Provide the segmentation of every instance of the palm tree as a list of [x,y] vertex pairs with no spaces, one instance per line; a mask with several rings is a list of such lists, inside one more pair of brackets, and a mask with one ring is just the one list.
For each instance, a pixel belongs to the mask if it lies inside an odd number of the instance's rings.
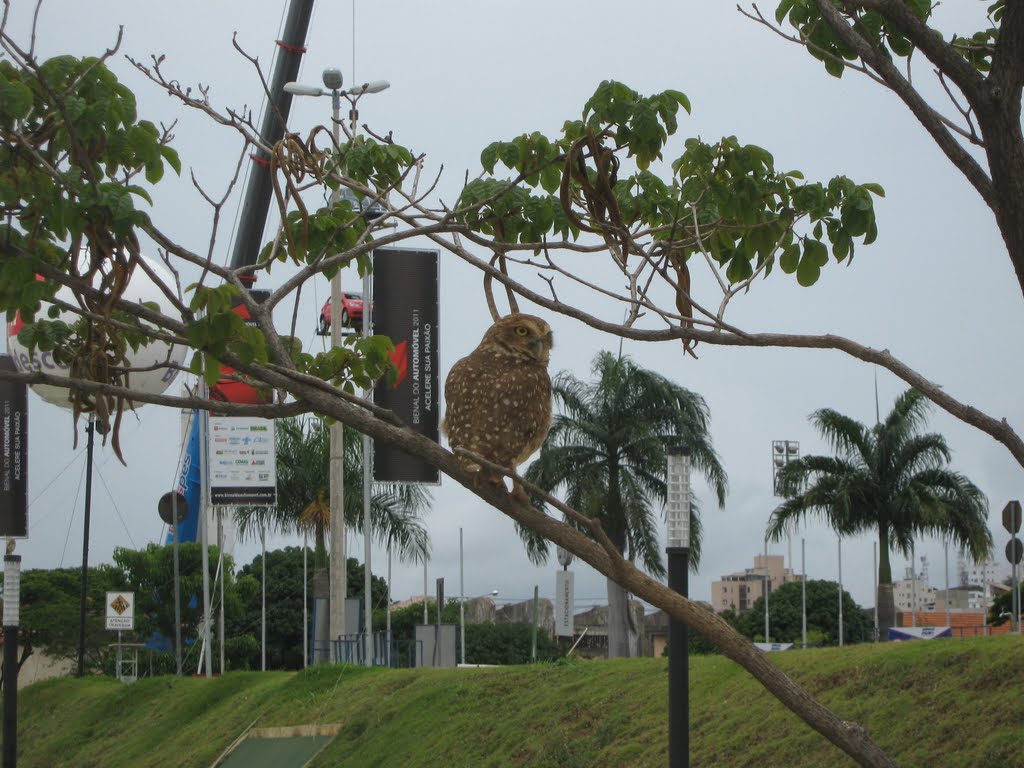
[[[703,398],[651,371],[638,367],[631,359],[600,351],[592,364],[593,383],[583,383],[567,372],[560,373],[553,382],[554,399],[559,411],[537,460],[528,467],[525,478],[547,491],[562,490],[566,503],[590,517],[597,518],[620,554],[632,561],[638,560],[653,576],[664,577],[665,569],[660,550],[655,508],[665,502],[666,447],[670,444],[691,449],[691,465],[703,473],[715,490],[720,506],[724,504],[727,477],[711,444],[708,428],[709,413]],[[607,583],[609,606],[609,657],[630,656],[628,594],[610,578]],[[700,552],[699,508],[691,505],[691,568],[698,567]],[[540,563],[547,558],[547,543],[521,529],[531,560]]]
[[[276,440],[278,505],[271,508],[250,507],[239,509],[237,516],[239,535],[243,539],[260,531],[264,525],[279,532],[308,532],[314,535],[315,546],[314,567],[326,567],[326,534],[330,521],[329,490],[330,427],[322,420],[311,416],[276,420],[275,424]],[[379,543],[395,549],[401,559],[419,560],[427,553],[429,546],[428,535],[418,516],[430,505],[430,494],[420,486],[375,484],[371,497],[371,526]],[[362,442],[360,433],[346,426],[344,436],[344,517],[346,526],[359,532],[363,530],[362,471]]]
[[926,421],[930,402],[913,388],[900,395],[887,419],[871,428],[828,408],[812,413],[811,422],[833,448],[837,456],[807,456],[787,464],[779,474],[780,493],[788,499],[771,513],[767,535],[778,541],[791,523],[818,514],[841,536],[873,531],[878,535],[879,563],[877,600],[880,636],[885,639],[895,620],[890,551],[910,555],[914,538],[927,533],[948,538],[979,560],[988,558],[993,542],[987,526],[988,502],[984,494],[966,477],[949,469],[950,451],[942,435],[920,432]]

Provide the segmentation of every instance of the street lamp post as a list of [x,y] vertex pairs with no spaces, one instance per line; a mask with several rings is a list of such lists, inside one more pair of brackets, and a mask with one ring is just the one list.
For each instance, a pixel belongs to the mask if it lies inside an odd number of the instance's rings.
[[4,646],[3,663],[3,768],[15,768],[17,760],[17,721],[18,639],[20,619],[20,591],[21,555],[6,554],[4,558],[3,619]]
[[[347,594],[346,538],[343,508],[343,424],[335,421],[330,430],[330,504],[331,510],[330,531],[331,545],[329,565],[329,634],[332,639],[345,634],[345,601]],[[292,95],[317,96],[331,95],[332,105],[332,138],[336,148],[340,143],[341,118],[340,113],[341,100],[344,95],[351,102],[354,115],[355,104],[359,97],[367,93],[377,93],[391,86],[387,81],[373,81],[342,91],[343,79],[341,71],[335,67],[323,70],[322,78],[325,88],[292,82],[285,84],[284,90]],[[341,343],[341,277],[339,268],[331,279],[331,347],[338,347]],[[340,185],[332,194],[330,200],[332,206],[342,198]],[[370,565],[368,559],[364,566],[368,583],[370,579]],[[364,329],[368,303],[369,297],[364,296]],[[367,588],[366,600],[369,613],[370,604],[369,588]],[[371,663],[371,655],[367,653],[367,664]],[[364,534],[369,537],[369,528],[365,527]],[[370,627],[368,622],[365,630],[369,635]]]
[[[782,497],[779,484],[779,475],[788,463],[797,460],[800,455],[800,445],[798,441],[782,440],[772,440],[773,496]],[[806,647],[806,574],[802,556],[802,590],[801,605],[803,633],[803,646]],[[765,594],[765,642],[769,642],[769,631],[767,575],[767,538],[765,544],[765,567],[766,571]],[[792,558],[792,546],[791,532],[787,530],[787,549],[789,566],[792,572],[793,565]]]
[[[688,582],[691,498],[690,479],[690,449],[669,448],[667,455],[667,501],[666,510],[667,534],[668,587],[688,598]],[[689,768],[688,626],[674,617],[670,617],[668,658],[669,670],[669,703],[668,710],[669,732],[669,768]]]

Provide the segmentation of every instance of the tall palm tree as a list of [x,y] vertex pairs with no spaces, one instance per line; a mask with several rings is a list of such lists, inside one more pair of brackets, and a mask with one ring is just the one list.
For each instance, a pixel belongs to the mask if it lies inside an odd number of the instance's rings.
[[772,512],[767,533],[777,541],[792,522],[815,515],[822,516],[839,535],[855,535],[870,531],[877,533],[879,554],[877,601],[880,637],[886,638],[895,620],[890,551],[910,555],[915,537],[928,534],[946,537],[981,561],[989,556],[993,541],[987,526],[988,498],[966,477],[947,468],[952,455],[942,435],[922,432],[930,403],[922,394],[912,389],[900,395],[884,421],[870,428],[829,408],[812,413],[810,420],[838,455],[834,456],[806,456],[787,464],[779,474],[780,493],[788,499]]
[[[660,550],[655,508],[665,502],[666,447],[670,444],[691,449],[691,465],[704,474],[715,490],[720,507],[724,502],[728,481],[709,437],[709,411],[702,397],[651,371],[638,367],[631,359],[600,351],[592,364],[593,382],[583,383],[567,372],[558,373],[553,382],[554,399],[559,411],[537,460],[529,466],[524,477],[547,491],[562,490],[566,503],[589,516],[596,518],[622,556],[641,563],[653,576],[664,576],[665,568]],[[630,656],[628,594],[610,578],[607,583],[609,606],[609,657]],[[699,564],[701,536],[699,510],[694,502],[691,507],[691,568]],[[543,562],[547,555],[546,543],[521,530],[532,561]]]
[[[326,567],[326,534],[330,521],[329,491],[330,427],[322,420],[311,416],[276,420],[276,436],[278,504],[274,508],[241,508],[237,515],[239,535],[242,539],[255,534],[264,526],[280,532],[308,532],[314,535],[316,567]],[[402,559],[420,560],[429,549],[428,535],[418,516],[429,507],[430,494],[420,486],[406,485],[374,484],[371,496],[371,525],[378,542],[393,548]],[[344,434],[344,517],[346,526],[359,532],[363,530],[362,469],[362,439],[358,432],[346,426]]]

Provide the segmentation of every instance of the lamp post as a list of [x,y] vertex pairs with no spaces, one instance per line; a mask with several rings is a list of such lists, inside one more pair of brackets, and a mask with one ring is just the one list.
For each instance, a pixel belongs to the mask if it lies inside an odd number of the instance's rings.
[[[329,634],[332,639],[345,634],[344,605],[347,593],[346,540],[343,507],[343,423],[337,422],[330,427],[330,502],[331,512],[330,529],[331,545],[329,565]],[[343,74],[336,68],[326,68],[321,75],[325,88],[292,82],[284,84],[284,90],[290,94],[316,97],[330,95],[332,103],[332,138],[336,148],[340,143],[341,116],[340,109],[342,96],[346,97],[351,104],[354,130],[355,106],[359,97],[368,93],[376,93],[391,87],[387,81],[372,81],[342,91]],[[331,279],[331,347],[338,347],[341,343],[341,279],[339,268]],[[367,584],[366,591],[367,615],[372,609],[369,584],[371,577],[368,555],[364,566]],[[367,664],[371,664],[370,643],[370,623],[367,619]],[[341,199],[343,187],[339,186],[331,195],[332,206]],[[364,295],[364,333],[366,326],[367,309],[369,297]],[[369,542],[370,528],[364,519],[364,534]],[[364,455],[364,473],[366,459]]]
[[[800,445],[798,441],[784,440],[772,440],[773,496],[782,497],[779,484],[779,476],[782,471],[789,463],[798,459],[800,455]],[[803,583],[801,603],[802,619],[802,625],[806,628],[806,573],[802,555],[802,579]],[[769,642],[768,637],[769,628],[768,621],[768,593],[766,580],[765,601],[765,642]],[[792,557],[792,545],[791,532],[787,530],[787,550],[789,565],[791,571],[793,566]],[[767,541],[766,539],[765,554],[766,579],[767,581]],[[803,646],[806,647],[806,630],[803,632]]]
[[[18,669],[18,636],[20,620],[20,581],[21,555],[6,554],[4,558],[3,619],[4,646],[3,663],[3,749],[2,762],[3,768],[15,768],[17,759],[17,691]],[[12,551],[10,544],[14,539],[8,539],[8,552]]]
[[[667,452],[667,500],[666,511],[667,535],[668,587],[688,598],[688,581],[691,497],[690,480],[690,449],[670,447]],[[673,617],[669,621],[669,679],[669,699],[668,714],[669,736],[669,768],[689,768],[688,629],[686,624]]]

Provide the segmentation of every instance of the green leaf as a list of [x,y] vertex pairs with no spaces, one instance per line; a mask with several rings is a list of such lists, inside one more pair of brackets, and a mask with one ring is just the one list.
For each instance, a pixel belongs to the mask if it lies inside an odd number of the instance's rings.
[[177,175],[180,175],[181,171],[181,162],[178,153],[171,147],[164,145],[160,145],[160,153],[166,162],[170,165]]
[[498,158],[498,147],[501,142],[494,142],[489,145],[481,152],[480,161],[483,168],[488,174],[493,174]]
[[797,279],[799,284],[804,287],[809,287],[815,284],[820,276],[820,266],[814,258],[810,258],[806,252],[800,260],[797,270]]
[[22,82],[3,81],[0,85],[0,114],[12,120],[24,119],[32,109],[33,103],[32,91]]
[[691,104],[687,96],[683,93],[677,90],[668,89],[662,92],[666,96],[667,96],[675,101],[689,114],[691,113]]

